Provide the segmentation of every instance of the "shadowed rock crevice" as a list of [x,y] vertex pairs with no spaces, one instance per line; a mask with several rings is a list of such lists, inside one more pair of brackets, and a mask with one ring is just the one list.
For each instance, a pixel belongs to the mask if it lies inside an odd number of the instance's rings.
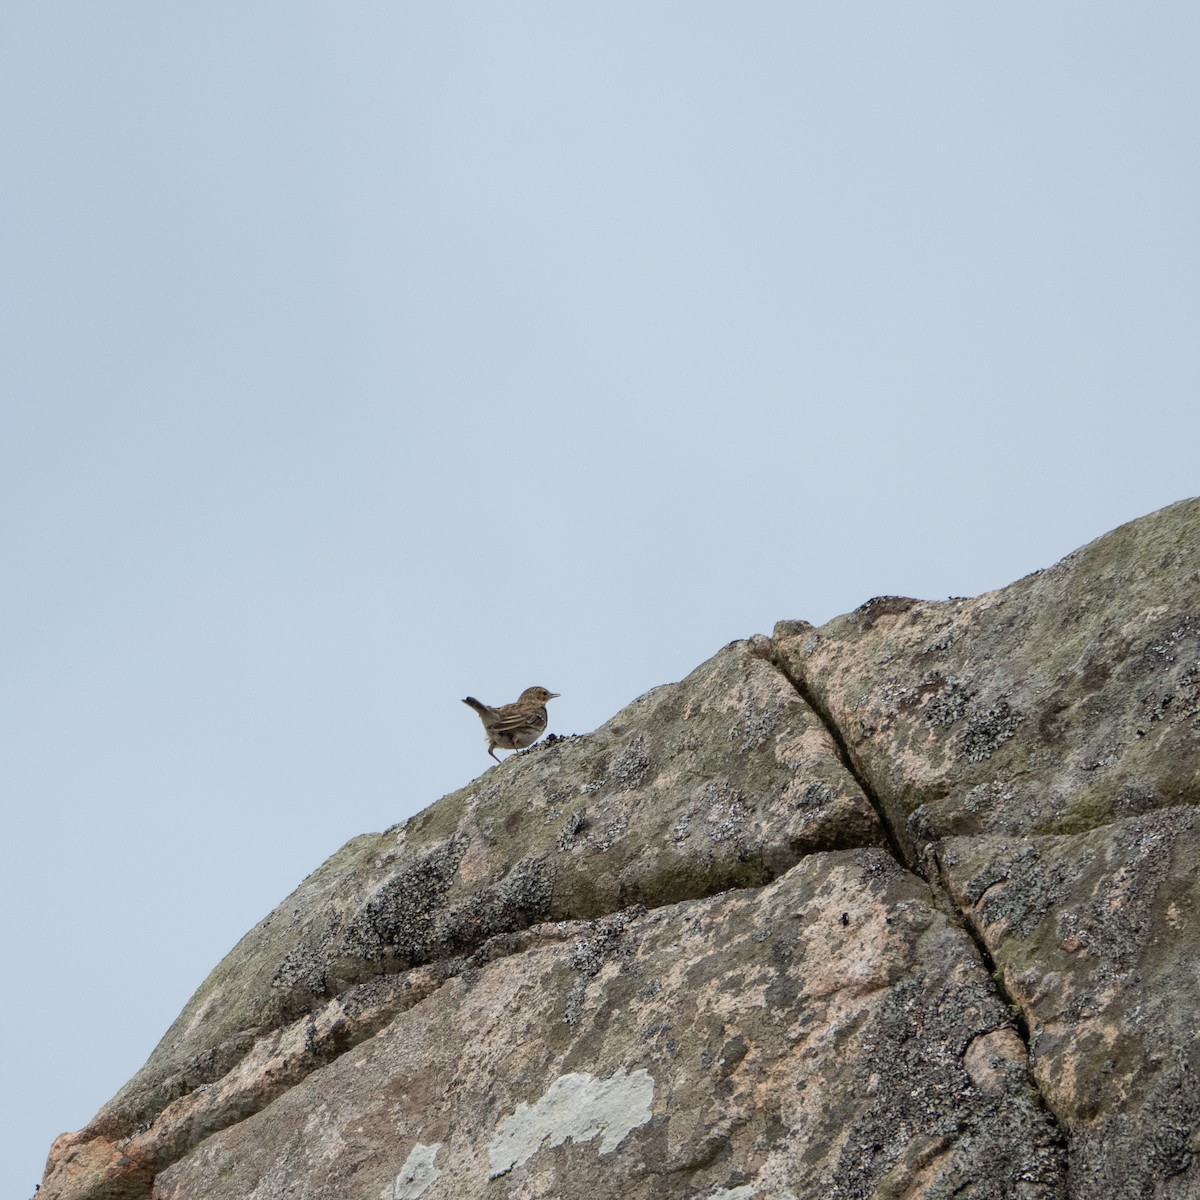
[[[855,762],[844,735],[830,713],[822,707],[819,697],[813,695],[805,685],[804,680],[790,670],[787,660],[776,653],[774,640],[770,640],[770,660],[802,700],[820,720],[836,748],[841,763],[853,778],[877,816],[888,847],[898,862],[924,878],[924,873],[919,863],[909,861],[888,811],[873,792],[870,782]],[[797,631],[805,627],[816,630],[805,622],[788,622],[789,631]],[[901,600],[897,596],[880,599]]]
[[[802,679],[790,673],[786,660],[775,654],[772,642],[772,660],[803,700],[823,722],[845,765],[874,809],[886,834],[888,847],[898,864],[922,879],[931,890],[940,908],[952,917],[972,940],[991,982],[1008,1013],[1028,1061],[1031,1047],[1030,1021],[1021,1005],[1006,988],[1002,971],[998,969],[986,939],[969,912],[963,912],[940,874],[936,843],[929,844],[921,862],[909,861],[903,845],[891,823],[887,807],[875,796],[870,781],[854,762],[842,731],[829,713],[822,708],[819,698],[810,694]],[[1060,1145],[1067,1145],[1067,1134],[1032,1073],[1027,1071],[1026,1076],[1030,1089]],[[907,611],[914,603],[898,597],[887,597],[880,600],[893,602],[888,611]],[[795,622],[787,626],[792,637],[801,633],[805,623]],[[874,614],[881,602],[869,602],[863,608]]]
[[919,860],[925,843],[952,835],[1071,833],[1160,808],[1200,801],[1200,501],[1190,499],[1118,529],[1068,556],[1055,566],[973,599],[868,604],[817,629],[802,622],[780,622],[773,637],[777,660],[838,734],[860,778],[866,780],[912,864]]
[[939,867],[946,887],[992,953],[1007,991],[1018,1001],[1030,1024],[1031,1066],[1044,1094],[1071,1135],[1072,1196],[1109,1195],[1190,1196],[1200,1113],[1200,1045],[1197,1041],[1194,950],[1176,940],[1195,923],[1200,897],[1200,810],[1182,805],[1105,825],[1085,834],[947,839],[939,851]]

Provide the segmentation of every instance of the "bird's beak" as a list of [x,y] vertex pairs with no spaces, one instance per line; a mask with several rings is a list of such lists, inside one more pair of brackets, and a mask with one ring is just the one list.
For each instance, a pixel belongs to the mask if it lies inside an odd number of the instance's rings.
[[559,698],[561,694],[555,693],[551,693],[549,697],[550,698]]

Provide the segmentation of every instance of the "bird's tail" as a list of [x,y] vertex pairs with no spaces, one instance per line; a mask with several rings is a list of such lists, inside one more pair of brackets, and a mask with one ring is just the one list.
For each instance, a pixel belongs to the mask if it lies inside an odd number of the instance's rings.
[[481,715],[486,715],[491,712],[491,709],[473,697],[469,696],[463,699],[462,702],[472,708]]

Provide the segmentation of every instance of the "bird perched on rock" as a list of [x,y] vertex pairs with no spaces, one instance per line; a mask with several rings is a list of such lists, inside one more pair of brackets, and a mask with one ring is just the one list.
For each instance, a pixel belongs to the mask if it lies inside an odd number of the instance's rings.
[[534,686],[525,689],[514,703],[493,708],[469,696],[462,701],[479,714],[488,737],[488,753],[498,762],[502,761],[494,753],[495,748],[522,749],[533,744],[545,731],[548,721],[546,703],[559,695],[541,687]]

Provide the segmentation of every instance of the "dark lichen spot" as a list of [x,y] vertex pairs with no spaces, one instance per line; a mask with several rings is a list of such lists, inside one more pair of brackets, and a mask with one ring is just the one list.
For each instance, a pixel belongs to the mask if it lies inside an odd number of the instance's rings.
[[584,830],[586,825],[584,811],[576,811],[571,813],[561,825],[556,840],[556,846],[559,851],[565,852],[571,849],[578,834]]
[[777,731],[784,717],[784,710],[777,706],[744,714],[729,731],[729,738],[739,752],[746,753],[759,749]]
[[798,798],[794,801],[793,808],[798,811],[803,810],[811,811],[825,808],[834,804],[837,798],[837,792],[830,786],[817,781],[810,781],[803,789]]
[[921,602],[912,598],[896,596],[879,596],[869,600],[855,610],[853,615],[859,618],[860,626],[864,631],[872,628],[877,621],[884,616],[905,613]]
[[988,759],[1002,745],[1012,737],[1025,719],[1024,714],[1011,707],[1007,701],[1001,701],[971,720],[958,738],[958,752],[970,762],[979,762]]
[[641,735],[636,735],[629,740],[614,757],[606,773],[608,780],[614,783],[618,790],[625,791],[634,790],[641,786],[650,771],[651,761],[646,751],[645,740]]
[[940,728],[948,726],[963,718],[966,714],[974,694],[963,682],[953,677],[938,676],[932,677],[939,685],[925,705],[923,711],[924,720],[932,728]]
[[368,898],[351,920],[340,940],[339,953],[351,959],[376,961],[386,956],[410,965],[428,960],[434,950],[433,927],[435,915],[440,911],[468,843],[466,838],[456,837],[443,842],[383,882]]
[[[592,936],[575,942],[570,949],[569,961],[573,969],[589,977],[596,975],[604,964],[622,950],[622,939],[631,920],[646,913],[644,906],[635,906],[599,920],[592,923]],[[630,948],[625,946],[623,951],[629,954]]]
[[[1009,1025],[1008,1016],[994,989],[983,978],[968,984],[941,984],[918,973],[889,990],[855,1069],[856,1092],[872,1098],[865,1111],[847,1107],[848,1136],[834,1171],[830,1196],[845,1200],[890,1194],[885,1178],[898,1164],[909,1163],[913,1148],[949,1139],[958,1148],[954,1168],[960,1179],[944,1179],[934,1195],[962,1195],[966,1189],[954,1185],[965,1181],[970,1195],[1004,1197],[1022,1195],[1021,1182],[1032,1181],[1035,1169],[1040,1182],[1053,1189],[1062,1178],[1063,1150],[1055,1128],[1036,1123],[1037,1113],[1031,1104],[1020,1121],[997,1122],[1000,1101],[980,1094],[963,1065],[962,1055],[973,1039]],[[973,1180],[988,1178],[989,1191],[974,1190]],[[997,1144],[997,1137],[1007,1140],[1007,1154]],[[1029,1143],[1031,1136],[1039,1140],[1033,1155]],[[1030,1194],[1053,1195],[1059,1192],[1047,1189]],[[988,1129],[988,1137],[975,1136],[980,1129]]]

